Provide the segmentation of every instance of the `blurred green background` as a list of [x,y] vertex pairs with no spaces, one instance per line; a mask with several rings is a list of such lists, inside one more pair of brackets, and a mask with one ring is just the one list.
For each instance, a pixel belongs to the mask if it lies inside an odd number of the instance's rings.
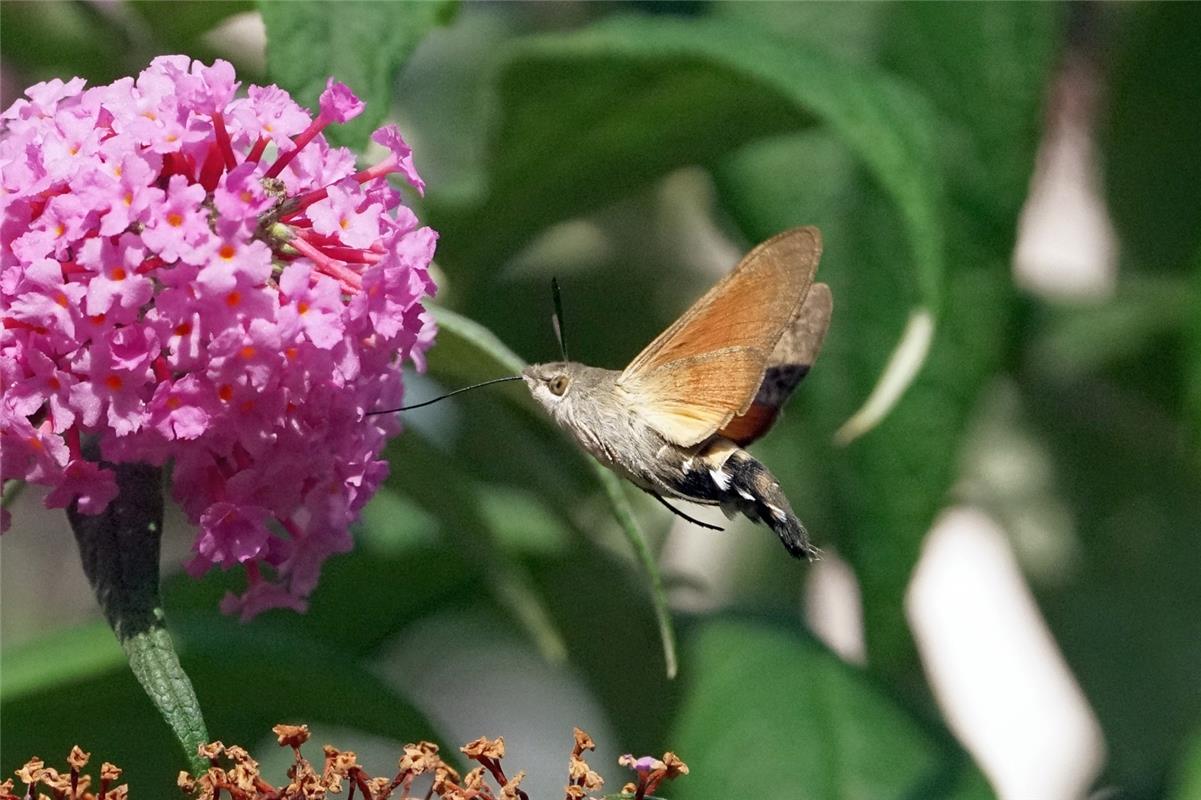
[[[426,736],[452,748],[478,735],[505,735],[513,768],[527,768],[532,797],[556,796],[576,723],[601,743],[597,765],[618,790],[617,754],[677,750],[693,773],[660,791],[673,798],[1201,797],[1201,454],[1201,79],[1201,4],[464,3],[4,2],[0,8],[3,107],[38,79],[80,75],[97,84],[136,72],[162,52],[233,60],[242,82],[277,82],[309,103],[331,73],[368,100],[369,113],[339,141],[360,150],[383,116],[398,121],[430,190],[413,205],[440,233],[438,306],[482,325],[526,361],[553,360],[548,278],[562,282],[573,358],[619,368],[757,241],[795,224],[820,225],[836,311],[824,353],[774,433],[755,447],[828,557],[816,567],[792,562],[767,530],[736,521],[719,535],[680,523],[628,486],[626,493],[658,559],[680,644],[680,677],[667,680],[649,583],[587,461],[509,385],[415,413],[389,453],[393,476],[363,516],[354,552],[330,561],[306,616],[274,611],[244,626],[216,611],[235,575],[191,581],[179,569],[193,534],[174,518],[165,540],[166,610],[214,738],[245,744],[283,773],[268,732],[274,722],[310,722],[318,739],[359,751],[369,770],[389,772],[403,742]],[[168,796],[183,760],[93,605],[66,522],[26,492],[0,550],[0,768],[5,776],[35,753],[56,764],[74,742],[125,768],[135,796]],[[833,434],[865,402],[913,318],[933,320],[934,337],[916,379],[879,426],[845,447]],[[412,376],[409,398],[501,374],[500,351],[449,312],[427,376]]]

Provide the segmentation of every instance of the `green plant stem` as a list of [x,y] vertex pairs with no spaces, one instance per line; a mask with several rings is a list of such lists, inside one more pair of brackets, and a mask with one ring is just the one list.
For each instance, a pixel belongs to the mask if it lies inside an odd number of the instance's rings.
[[159,558],[164,505],[161,468],[140,464],[110,465],[117,475],[118,495],[101,515],[83,514],[74,503],[66,510],[80,550],[83,568],[109,624],[126,653],[131,670],[181,744],[195,774],[208,768],[196,750],[209,739],[192,683],[183,670],[166,626],[159,588]]
[[591,465],[608,498],[612,510],[635,553],[637,559],[651,583],[650,594],[662,644],[667,678],[674,679],[678,672],[678,663],[675,633],[658,564],[638,524],[618,478],[594,460]]

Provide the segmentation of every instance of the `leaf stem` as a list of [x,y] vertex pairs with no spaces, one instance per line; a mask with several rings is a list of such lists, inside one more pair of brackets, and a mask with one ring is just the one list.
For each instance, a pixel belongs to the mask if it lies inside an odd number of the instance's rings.
[[[181,666],[170,635],[166,628],[159,590],[159,557],[163,516],[162,469],[144,464],[107,464],[117,475],[118,495],[102,513],[95,515],[82,514],[74,502],[66,511],[78,544],[83,568],[107,620],[127,656],[132,672],[181,744],[194,775],[202,773],[209,766],[199,757],[198,750],[209,738],[192,684]],[[95,446],[85,444],[85,454],[95,458]]]
[[589,459],[590,464],[607,495],[612,511],[633,549],[638,560],[650,579],[651,598],[663,648],[667,677],[674,680],[678,671],[675,633],[657,561],[651,552],[645,536],[635,518],[628,500],[623,492],[620,480],[599,463]]

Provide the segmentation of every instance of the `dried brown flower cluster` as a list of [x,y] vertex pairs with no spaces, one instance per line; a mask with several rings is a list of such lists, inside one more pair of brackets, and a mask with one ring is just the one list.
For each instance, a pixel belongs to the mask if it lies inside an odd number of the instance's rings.
[[126,800],[128,794],[128,785],[113,786],[121,774],[121,770],[111,763],[105,762],[100,767],[99,788],[94,792],[91,788],[91,776],[81,773],[91,755],[75,745],[67,757],[69,772],[63,773],[52,767],[47,767],[39,756],[32,758],[15,773],[17,780],[25,785],[25,791],[19,795],[15,793],[15,785],[12,778],[0,783],[0,800],[21,800],[35,797],[41,800]]
[[[273,728],[280,746],[292,748],[294,757],[285,785],[276,787],[262,778],[258,764],[243,747],[215,742],[201,747],[199,753],[211,766],[198,777],[181,771],[177,784],[188,796],[204,800],[323,800],[329,795],[340,795],[347,786],[346,800],[410,800],[414,798],[450,800],[530,800],[520,786],[525,774],[523,770],[508,778],[501,764],[505,751],[504,738],[490,739],[482,737],[459,748],[466,757],[480,765],[463,775],[441,759],[436,745],[426,741],[405,745],[394,777],[371,777],[358,763],[355,753],[324,746],[324,760],[318,769],[300,753],[311,733],[306,725],[278,725]],[[109,788],[121,771],[107,762],[101,768],[99,793],[89,792],[90,778],[79,773],[90,755],[75,747],[68,759],[70,774],[61,774],[35,757],[15,774],[27,786],[25,794],[16,795],[12,779],[0,784],[0,800],[30,800],[39,786],[48,788],[53,794],[38,793],[37,800],[127,800],[127,785]],[[627,784],[621,794],[643,800],[663,781],[688,772],[687,766],[670,751],[661,759],[624,756],[618,762],[635,770],[639,781]],[[592,738],[576,727],[569,763],[565,800],[588,800],[603,786],[604,780],[585,763],[584,752],[596,749]]]

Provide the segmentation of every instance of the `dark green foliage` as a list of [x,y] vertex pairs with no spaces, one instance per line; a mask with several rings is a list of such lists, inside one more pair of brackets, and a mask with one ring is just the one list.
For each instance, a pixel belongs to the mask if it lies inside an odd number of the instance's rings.
[[268,69],[273,81],[288,89],[299,103],[314,109],[330,75],[351,87],[367,106],[362,115],[343,126],[331,128],[328,135],[337,143],[361,149],[367,145],[367,137],[389,114],[396,76],[423,37],[436,26],[450,21],[457,6],[452,0],[384,3],[355,0],[334,3],[309,0],[290,2],[260,2],[258,6],[268,30]]
[[[213,737],[254,746],[275,722],[309,722],[405,742],[428,736],[454,749],[439,721],[385,658],[396,642],[452,613],[505,622],[503,633],[579,678],[607,715],[623,752],[680,752],[693,774],[659,790],[671,798],[982,798],[991,792],[979,769],[950,735],[918,658],[903,610],[903,597],[935,516],[964,497],[1014,528],[1028,501],[970,481],[985,428],[1030,436],[1047,462],[1046,493],[1071,517],[1071,557],[1038,567],[1014,546],[1049,628],[1104,731],[1108,759],[1099,783],[1131,798],[1192,797],[1201,783],[1201,608],[1196,577],[1201,574],[1201,157],[1201,5],[1062,6],[1046,3],[764,3],[455,5],[448,3],[132,3],[133,28],[87,4],[2,3],[5,69],[22,84],[77,72],[98,83],[135,70],[160,51],[213,57],[201,34],[232,13],[259,8],[267,28],[269,78],[312,105],[331,74],[352,86],[368,107],[340,142],[361,149],[370,130],[397,111],[430,187],[417,212],[440,232],[439,344],[429,353],[431,382],[410,381],[407,402],[556,358],[549,277],[560,278],[573,358],[617,368],[685,308],[713,277],[696,275],[713,231],[683,226],[671,214],[682,195],[739,248],[798,224],[818,224],[826,241],[820,276],[833,287],[835,316],[823,355],[772,435],[756,446],[820,546],[847,559],[860,585],[869,659],[862,669],[838,659],[802,627],[796,596],[808,568],[786,561],[765,530],[688,531],[689,537],[738,537],[738,558],[712,579],[729,597],[724,613],[668,611],[667,598],[686,578],[658,569],[667,513],[599,470],[548,423],[519,383],[491,387],[404,417],[407,430],[387,450],[393,475],[362,517],[353,552],[330,561],[306,615],[274,611],[244,627],[216,612],[230,577],[191,580],[169,563],[162,592],[173,635]],[[0,690],[4,775],[33,753],[50,758],[77,742],[126,767],[136,795],[165,796],[184,759],[100,621],[4,646]],[[1101,80],[1095,111],[1104,190],[1121,244],[1117,290],[1098,302],[1053,302],[1015,289],[1011,254],[1064,54],[1087,62]],[[927,357],[877,427],[846,446],[834,434],[872,393],[916,314],[932,325]],[[554,773],[561,764],[516,765]]]
[[[672,795],[681,798],[775,797],[820,798],[941,797],[972,798],[989,796],[979,781],[970,778],[970,760],[942,735],[925,730],[865,676],[851,669],[817,643],[793,631],[749,621],[715,620],[697,627],[685,649],[682,697],[671,739],[673,746],[704,764],[724,765],[704,782],[682,782]],[[742,709],[739,715],[731,720],[729,707]],[[974,782],[974,789],[960,783],[966,779]],[[772,767],[787,763],[787,770]]]

